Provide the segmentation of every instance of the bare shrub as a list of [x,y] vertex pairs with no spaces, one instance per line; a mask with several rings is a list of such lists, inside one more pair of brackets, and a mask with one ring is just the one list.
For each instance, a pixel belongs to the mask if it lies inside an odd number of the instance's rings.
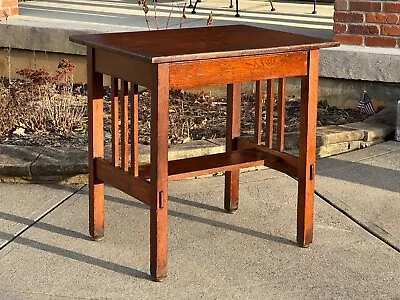
[[28,132],[39,133],[54,133],[66,135],[73,135],[76,130],[84,128],[84,118],[86,111],[86,98],[74,92],[71,73],[75,70],[75,66],[65,59],[60,62],[54,75],[43,69],[35,69],[29,68],[18,70],[17,73],[23,79],[9,81],[7,85],[5,79],[0,85],[1,98],[0,109],[0,136],[10,134],[16,127],[23,128]]

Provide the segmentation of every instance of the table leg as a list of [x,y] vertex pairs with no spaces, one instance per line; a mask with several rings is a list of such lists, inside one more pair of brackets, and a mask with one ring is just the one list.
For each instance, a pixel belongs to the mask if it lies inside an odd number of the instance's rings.
[[91,236],[96,240],[101,239],[104,235],[104,183],[97,178],[94,166],[94,157],[104,157],[103,126],[103,75],[95,71],[94,64],[95,57],[93,48],[88,48],[87,56],[88,92],[88,145],[89,159],[88,163],[89,173],[89,231]]
[[[237,150],[237,146],[234,142],[234,138],[240,136],[241,112],[241,83],[235,83],[227,85],[227,114],[226,137],[226,152]],[[231,213],[235,212],[238,208],[239,194],[239,169],[231,171],[227,171],[225,174],[225,191],[224,206],[225,210]]]
[[318,76],[319,50],[310,50],[308,58],[308,75],[302,78],[301,88],[300,121],[300,135],[299,158],[298,183],[298,197],[297,220],[297,241],[301,247],[306,247],[312,242],[313,236],[313,222],[314,200],[315,172],[316,148],[316,129],[317,113],[318,91]]
[[168,223],[168,125],[169,75],[169,70],[168,65],[158,65],[154,80],[154,84],[151,90],[151,152],[150,197],[150,271],[154,280],[161,281],[167,276],[167,245]]

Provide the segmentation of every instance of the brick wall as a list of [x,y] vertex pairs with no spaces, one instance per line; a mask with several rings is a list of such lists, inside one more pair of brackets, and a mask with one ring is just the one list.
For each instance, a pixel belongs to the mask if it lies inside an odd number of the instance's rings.
[[19,12],[18,4],[18,0],[0,0],[0,18],[4,18],[2,17],[7,16],[17,15]]
[[381,0],[335,0],[334,25],[334,39],[344,44],[349,44],[376,47],[383,47],[400,48],[400,0],[393,1]]

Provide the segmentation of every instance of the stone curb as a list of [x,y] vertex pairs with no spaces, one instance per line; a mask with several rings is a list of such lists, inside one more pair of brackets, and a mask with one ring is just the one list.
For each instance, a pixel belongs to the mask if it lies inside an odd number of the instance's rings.
[[[55,182],[63,184],[78,184],[87,183],[87,148],[57,148],[47,147],[0,145],[0,182],[21,183]],[[393,126],[366,122],[365,121],[351,124],[326,126],[317,128],[317,157],[322,158],[364,148],[384,141],[391,138],[394,132]],[[225,139],[219,139],[192,141],[186,144],[176,145],[169,149],[169,159],[173,160],[196,156],[213,154],[225,151]],[[298,150],[298,133],[286,133],[285,138],[285,149],[296,156]],[[139,145],[139,159],[141,163],[149,163],[150,146]],[[110,159],[111,155],[110,147],[105,148],[105,157]]]

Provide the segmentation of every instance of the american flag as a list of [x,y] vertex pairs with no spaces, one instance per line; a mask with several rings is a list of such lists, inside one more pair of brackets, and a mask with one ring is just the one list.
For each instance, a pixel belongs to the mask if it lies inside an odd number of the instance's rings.
[[366,92],[364,90],[362,98],[358,104],[357,109],[362,113],[370,115],[376,114],[372,104],[371,100]]

